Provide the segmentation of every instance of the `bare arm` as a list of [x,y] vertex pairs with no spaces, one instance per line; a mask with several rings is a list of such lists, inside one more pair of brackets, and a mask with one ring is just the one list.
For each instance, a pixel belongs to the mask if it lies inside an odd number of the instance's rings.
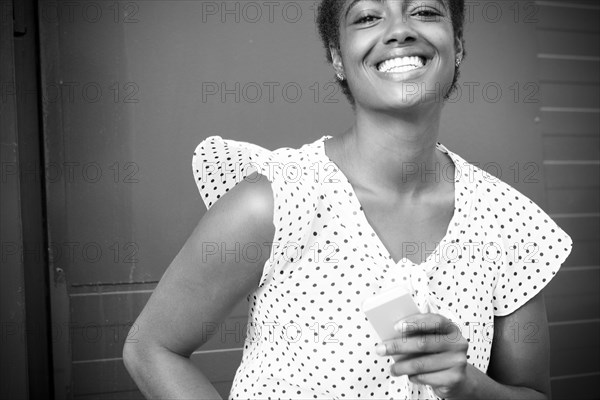
[[494,338],[489,366],[486,375],[469,363],[467,367],[468,385],[467,393],[456,398],[493,399],[550,399],[549,356],[549,337],[546,310],[543,295],[539,293],[510,315],[495,318],[494,327]]
[[[510,315],[495,318],[493,347],[487,374],[491,379],[481,379],[477,388],[479,395],[474,397],[481,398],[550,399],[549,356],[550,347],[547,317],[544,299],[541,291],[525,304]],[[484,375],[478,370],[474,372]]]
[[[221,398],[203,374],[192,363],[188,357],[210,338],[202,336],[204,323],[220,323],[238,302],[258,286],[263,266],[268,258],[275,229],[273,225],[273,196],[270,184],[264,176],[257,180],[241,181],[207,211],[185,244],[166,271],[136,322],[136,342],[126,343],[123,352],[125,366],[146,398]],[[235,255],[218,251],[213,255],[207,255],[207,249],[236,249],[236,242],[241,249],[247,243],[256,243],[261,247],[262,253],[259,259],[247,260],[241,255],[236,259]]]

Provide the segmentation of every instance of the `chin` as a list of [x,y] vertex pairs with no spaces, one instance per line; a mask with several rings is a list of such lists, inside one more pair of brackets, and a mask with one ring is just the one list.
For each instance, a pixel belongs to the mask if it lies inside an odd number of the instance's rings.
[[407,93],[403,91],[399,91],[396,93],[388,93],[375,99],[369,99],[369,101],[360,103],[357,99],[357,104],[361,104],[362,108],[370,109],[375,111],[392,112],[414,112],[441,107],[444,103],[443,94],[441,91],[437,94],[430,94],[428,95],[419,91],[415,93]]
[[385,81],[383,85],[381,79],[369,80],[371,84],[367,87],[357,88],[351,92],[359,95],[354,95],[356,103],[361,105],[362,108],[374,110],[389,111],[391,110],[400,111],[404,110],[409,111],[436,108],[443,106],[445,102],[444,96],[452,83],[453,76],[446,79],[439,80],[423,79],[393,80]]

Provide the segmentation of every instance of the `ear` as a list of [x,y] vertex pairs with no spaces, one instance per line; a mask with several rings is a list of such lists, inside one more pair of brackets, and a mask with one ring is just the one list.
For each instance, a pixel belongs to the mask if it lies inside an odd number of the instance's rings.
[[463,41],[457,37],[455,39],[455,46],[456,58],[462,60],[464,57],[464,52]]
[[343,73],[344,69],[341,55],[338,49],[335,48],[331,46],[329,48],[332,60],[332,64],[334,68],[336,73]]

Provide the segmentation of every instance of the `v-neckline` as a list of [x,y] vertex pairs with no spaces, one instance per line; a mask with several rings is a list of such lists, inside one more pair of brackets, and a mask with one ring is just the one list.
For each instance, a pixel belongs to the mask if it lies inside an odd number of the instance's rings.
[[453,214],[449,222],[444,235],[435,248],[421,263],[416,263],[405,257],[395,261],[389,250],[375,230],[369,221],[352,185],[348,178],[335,162],[330,159],[325,150],[325,141],[334,137],[330,135],[324,135],[318,141],[318,146],[321,155],[327,163],[332,163],[336,171],[340,173],[343,179],[342,185],[346,186],[347,190],[350,195],[350,201],[356,210],[359,217],[370,232],[370,236],[374,238],[378,247],[386,253],[386,257],[398,266],[404,265],[421,266],[432,266],[432,260],[441,256],[440,251],[442,247],[449,239],[450,230],[457,225],[459,197],[460,190],[457,186],[460,182],[460,170],[458,161],[450,151],[438,141],[435,148],[448,155],[454,164],[454,199]]

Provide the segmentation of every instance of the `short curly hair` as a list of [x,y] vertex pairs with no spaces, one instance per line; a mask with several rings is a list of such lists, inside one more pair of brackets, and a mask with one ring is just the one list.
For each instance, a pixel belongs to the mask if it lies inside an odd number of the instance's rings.
[[[345,1],[341,0],[321,0],[318,10],[316,20],[319,34],[326,51],[327,60],[331,63],[333,62],[330,52],[330,47],[340,49],[340,38],[339,25],[341,13],[344,7]],[[455,37],[455,41],[462,43],[463,53],[463,60],[466,55],[466,51],[464,45],[464,29],[465,11],[464,0],[444,0],[449,7]],[[336,80],[341,87],[342,91],[354,108],[355,101],[346,80]],[[456,90],[460,72],[458,66],[455,70],[454,78],[449,90],[445,95],[444,99],[448,99],[452,93]]]

